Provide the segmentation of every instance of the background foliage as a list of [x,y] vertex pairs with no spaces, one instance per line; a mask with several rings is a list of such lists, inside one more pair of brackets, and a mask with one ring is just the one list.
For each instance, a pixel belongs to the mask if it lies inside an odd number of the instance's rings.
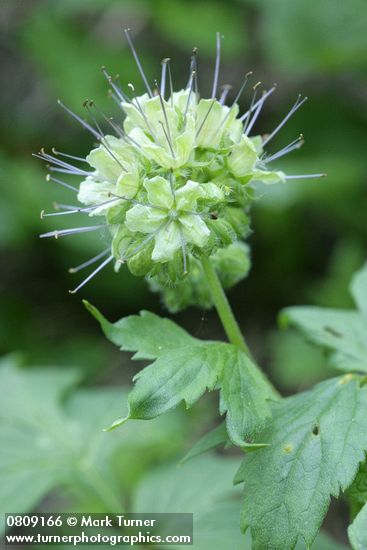
[[[38,239],[38,233],[56,228],[54,221],[39,220],[38,213],[44,208],[50,210],[53,201],[68,202],[67,195],[44,180],[45,168],[30,155],[44,145],[80,155],[86,153],[92,144],[88,135],[64,115],[55,102],[59,97],[80,113],[84,99],[93,99],[105,110],[115,112],[99,67],[106,65],[111,73],[119,73],[124,86],[131,81],[139,92],[141,83],[121,30],[130,26],[150,81],[159,74],[161,58],[171,57],[176,87],[183,86],[187,79],[189,53],[194,45],[199,48],[199,81],[204,94],[211,88],[215,31],[223,33],[223,59],[221,84],[231,83],[235,94],[245,73],[252,69],[265,86],[278,82],[278,90],[263,113],[257,127],[260,132],[270,131],[300,91],[311,98],[283,130],[274,146],[276,151],[303,132],[306,142],[303,149],[287,157],[286,168],[290,173],[326,171],[327,179],[298,181],[274,188],[253,210],[252,267],[248,279],[229,292],[237,315],[258,361],[284,393],[297,391],[332,373],[323,356],[292,331],[277,332],[276,315],[282,307],[306,303],[328,307],[348,307],[352,305],[347,289],[350,275],[364,263],[367,240],[367,169],[365,164],[367,37],[364,27],[367,11],[365,0],[154,0],[0,0],[0,50],[3,80],[0,90],[1,193],[0,212],[0,252],[1,258],[0,349],[2,356],[17,351],[24,370],[4,371],[2,394],[12,375],[15,388],[42,378],[43,394],[52,394],[52,384],[68,369],[61,387],[69,388],[78,381],[83,387],[68,401],[62,414],[73,415],[80,406],[84,412],[88,399],[97,400],[101,407],[113,397],[106,385],[128,386],[136,367],[101,336],[99,329],[79,301],[85,296],[112,320],[143,308],[162,313],[158,297],[148,293],[145,283],[122,270],[118,276],[108,269],[75,297],[66,292],[77,283],[67,270],[100,250],[100,243],[84,235],[53,242]],[[134,487],[164,461],[178,459],[195,439],[209,428],[215,413],[215,399],[207,398],[188,415],[171,414],[169,420],[158,420],[142,454],[124,427],[114,434],[110,450],[119,465],[120,493],[139,502],[143,490],[149,491],[149,482],[137,491]],[[65,486],[67,494],[58,489],[44,507],[83,507],[86,492],[71,483],[73,467],[60,479],[50,470],[50,488]],[[194,336],[216,338],[224,336],[214,313],[190,309],[176,319]],[[334,510],[326,526],[337,538],[348,520],[342,508]],[[14,436],[4,429],[0,436],[10,456],[18,451]],[[32,487],[28,501],[18,506],[33,506],[48,493]],[[148,426],[135,422],[144,439]],[[104,506],[94,496],[94,510]],[[80,431],[85,417],[77,415]],[[6,455],[0,472],[7,472]],[[106,457],[95,458],[104,468]],[[7,498],[0,494],[2,510]],[[106,422],[116,417],[113,409]],[[30,459],[34,450],[27,446]],[[28,369],[35,364],[40,370]]]

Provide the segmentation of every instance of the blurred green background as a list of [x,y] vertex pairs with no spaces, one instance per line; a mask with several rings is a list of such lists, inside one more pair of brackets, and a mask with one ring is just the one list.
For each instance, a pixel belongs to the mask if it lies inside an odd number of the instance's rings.
[[[254,207],[250,241],[253,267],[247,280],[229,292],[234,308],[257,359],[285,394],[305,387],[328,374],[323,357],[291,332],[279,333],[276,328],[276,315],[282,307],[304,303],[347,308],[353,304],[346,288],[351,275],[366,259],[367,231],[367,166],[366,162],[367,98],[367,3],[363,0],[98,0],[0,0],[0,50],[2,73],[0,118],[1,158],[0,246],[1,262],[0,346],[2,355],[17,351],[19,360],[24,365],[77,367],[86,386],[128,384],[137,367],[103,338],[97,326],[80,304],[85,297],[113,320],[143,308],[163,314],[158,297],[148,293],[144,281],[133,277],[123,270],[117,275],[108,268],[74,297],[67,293],[83,278],[67,271],[100,250],[100,237],[76,236],[55,241],[40,240],[38,234],[59,227],[54,218],[40,220],[39,211],[52,209],[52,202],[71,202],[67,192],[45,179],[45,166],[31,155],[43,146],[84,156],[92,146],[92,138],[57,106],[58,97],[80,114],[85,98],[94,99],[105,112],[117,113],[100,70],[104,64],[112,74],[120,74],[122,85],[133,82],[137,92],[142,92],[141,82],[122,31],[129,26],[150,81],[159,76],[161,58],[170,57],[176,89],[186,85],[190,52],[195,45],[199,51],[199,81],[203,96],[211,89],[216,30],[223,34],[220,84],[233,84],[232,97],[236,94],[245,73],[252,70],[266,88],[276,81],[279,86],[261,115],[256,128],[261,134],[270,131],[289,109],[299,92],[310,98],[273,142],[274,152],[303,132],[306,145],[278,165],[291,173],[327,172],[328,177],[320,180],[299,180],[275,187]],[[175,317],[177,321],[198,337],[223,338],[215,313],[191,309]],[[188,420],[177,420],[177,430],[191,432],[190,440],[178,442],[174,452],[182,450],[209,426],[217,404],[210,397],[192,412]],[[251,95],[243,96],[241,108],[246,108]]]

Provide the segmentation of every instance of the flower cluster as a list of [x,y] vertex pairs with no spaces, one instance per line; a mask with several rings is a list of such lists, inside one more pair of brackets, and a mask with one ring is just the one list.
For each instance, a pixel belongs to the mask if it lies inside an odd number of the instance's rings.
[[[275,88],[265,91],[257,99],[257,85],[249,109],[240,116],[238,101],[248,80],[249,74],[231,105],[225,105],[229,87],[224,87],[221,96],[217,95],[220,58],[220,39],[217,35],[217,53],[212,94],[209,99],[200,98],[197,88],[196,51],[191,60],[189,80],[185,89],[173,92],[168,59],[163,61],[161,81],[151,88],[144,73],[128,32],[127,37],[147,90],[143,96],[128,97],[105,71],[115,99],[125,116],[122,125],[102,115],[116,135],[104,134],[95,117],[93,103],[85,103],[94,124],[89,124],[63,106],[90,131],[99,143],[85,159],[57,153],[53,156],[41,151],[40,156],[52,164],[51,171],[71,173],[83,178],[77,191],[77,198],[85,207],[69,207],[66,213],[83,211],[90,217],[103,218],[103,224],[76,228],[75,232],[97,230],[103,225],[107,226],[111,236],[111,248],[85,263],[82,268],[108,255],[97,268],[77,289],[111,261],[117,269],[125,263],[133,274],[147,277],[153,289],[161,291],[171,309],[191,304],[210,305],[201,269],[200,259],[202,255],[211,256],[224,283],[230,286],[244,276],[248,270],[247,247],[241,242],[249,232],[248,208],[253,198],[255,185],[259,182],[271,184],[302,176],[289,176],[272,168],[272,161],[301,146],[302,136],[270,157],[264,150],[265,146],[304,101],[299,98],[288,114],[273,132],[265,137],[250,134],[265,102]],[[85,170],[70,164],[67,156],[87,163],[91,169]],[[74,230],[47,233],[42,236],[61,236]],[[52,180],[70,187],[67,183],[50,176]]]

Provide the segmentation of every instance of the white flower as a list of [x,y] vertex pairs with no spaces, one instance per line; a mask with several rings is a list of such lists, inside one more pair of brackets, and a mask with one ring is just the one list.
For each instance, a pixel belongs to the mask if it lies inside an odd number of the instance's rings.
[[[267,99],[276,88],[271,88],[256,100],[256,89],[248,111],[241,115],[238,103],[249,74],[233,102],[226,106],[227,86],[219,96],[218,87],[220,59],[219,37],[217,37],[217,56],[211,97],[200,98],[197,88],[197,72],[195,56],[192,60],[187,88],[174,93],[167,77],[169,60],[163,60],[160,85],[151,88],[129,36],[129,42],[148,93],[130,99],[104,70],[115,99],[125,115],[122,124],[103,115],[104,120],[117,135],[104,134],[92,111],[94,107],[89,101],[85,105],[92,122],[87,122],[60,103],[63,107],[87,129],[99,143],[84,159],[54,151],[54,156],[41,151],[39,156],[51,164],[49,179],[77,192],[77,198],[84,207],[64,205],[65,211],[43,216],[70,214],[81,212],[102,218],[103,224],[46,233],[42,236],[61,236],[101,229],[101,225],[109,231],[112,241],[111,252],[107,249],[74,270],[79,270],[110,254],[97,268],[95,272],[114,260],[117,267],[123,260],[134,273],[157,276],[163,264],[168,264],[167,276],[184,274],[191,258],[199,259],[202,254],[211,255],[227,247],[237,239],[245,238],[248,231],[248,219],[246,215],[253,193],[247,191],[259,183],[272,184],[300,177],[317,177],[322,175],[290,176],[272,166],[274,162],[300,146],[303,141],[301,136],[281,150],[269,155],[264,149],[286,122],[305,101],[299,98],[285,117],[275,129],[264,137],[250,134]],[[54,172],[64,173],[82,178],[79,189],[55,177]],[[78,167],[71,163],[69,159],[77,161]],[[180,254],[184,269],[177,259]],[[77,289],[92,277],[92,273]]]

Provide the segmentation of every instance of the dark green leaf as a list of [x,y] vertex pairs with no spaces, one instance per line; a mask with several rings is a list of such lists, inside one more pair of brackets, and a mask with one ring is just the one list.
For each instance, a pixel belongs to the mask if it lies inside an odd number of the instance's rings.
[[252,361],[243,351],[231,346],[229,350],[227,363],[221,379],[220,408],[221,414],[227,412],[226,419],[227,430],[231,440],[235,445],[243,447],[259,447],[263,444],[252,444],[246,441],[266,426],[271,416],[268,400],[274,398],[262,374]]
[[262,550],[270,547],[276,550],[293,550],[298,538],[303,538],[308,545],[312,544],[328,508],[331,495],[336,497],[349,486],[355,476],[360,462],[364,460],[367,443],[365,424],[367,401],[367,388],[360,385],[358,377],[348,374],[343,377],[320,383],[311,391],[286,399],[273,407],[273,423],[259,435],[258,439],[269,443],[270,447],[247,455],[237,476],[237,481],[244,481],[245,496],[242,517],[242,527],[251,529],[254,550]]
[[367,546],[367,528],[366,530],[367,522],[367,504],[365,504],[348,529],[348,534],[353,550],[366,550]]
[[[361,313],[367,318],[367,267],[367,262],[363,268],[359,271],[353,276],[352,281],[350,288],[352,294],[356,304]],[[367,322],[366,318],[366,324]]]
[[99,322],[106,337],[125,351],[136,352],[133,359],[155,359],[167,352],[174,350],[181,346],[189,346],[199,341],[191,337],[188,333],[173,322],[168,319],[160,317],[152,313],[143,310],[139,315],[135,315],[124,318],[115,323],[111,323],[93,306],[89,302],[83,301],[86,307]]
[[226,427],[225,422],[223,422],[217,426],[213,429],[207,433],[200,439],[196,442],[186,455],[185,455],[181,461],[181,465],[193,458],[209,451],[219,446],[226,444],[228,440],[227,430]]
[[110,428],[114,428],[120,425],[128,419],[151,419],[156,417],[176,406],[182,401],[189,407],[198,400],[207,389],[210,391],[214,389],[227,359],[226,344],[216,343],[196,344],[193,338],[194,345],[180,347],[160,355],[156,361],[138,373],[135,378],[136,383],[128,398],[129,410],[127,417],[116,420]]

